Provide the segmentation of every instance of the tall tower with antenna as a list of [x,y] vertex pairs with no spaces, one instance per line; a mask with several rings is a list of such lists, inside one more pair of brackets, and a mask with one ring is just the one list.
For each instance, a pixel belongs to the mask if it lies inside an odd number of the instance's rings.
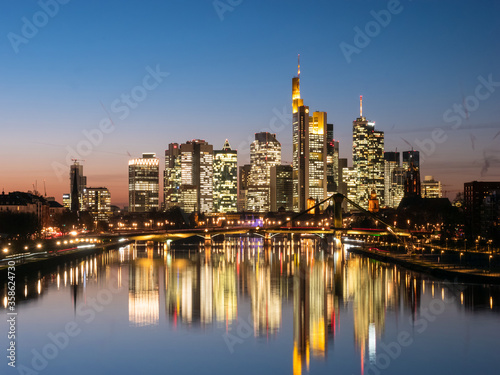
[[293,141],[293,207],[294,211],[304,211],[307,207],[307,202],[310,197],[315,201],[321,201],[326,198],[327,190],[327,123],[326,112],[315,112],[310,114],[309,107],[304,105],[300,90],[300,75],[301,71],[300,62],[300,55],[298,55],[298,70],[297,77],[292,78],[292,119]]

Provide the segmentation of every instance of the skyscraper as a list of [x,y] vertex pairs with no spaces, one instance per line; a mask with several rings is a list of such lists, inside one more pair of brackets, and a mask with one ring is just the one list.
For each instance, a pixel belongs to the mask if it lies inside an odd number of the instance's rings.
[[99,221],[108,222],[111,215],[111,200],[110,193],[108,189],[104,187],[92,188],[93,187],[84,188],[83,196],[84,209],[90,213],[95,221]]
[[400,165],[400,152],[384,152],[384,183],[385,187],[384,198],[384,202],[385,206],[394,208],[398,206],[404,194],[404,169]]
[[181,168],[180,148],[178,143],[171,143],[165,153],[164,185],[164,208],[168,209],[172,207],[180,205]]
[[356,171],[357,176],[356,191],[356,203],[364,208],[368,208],[368,201],[372,190],[374,190],[377,196],[383,204],[384,200],[384,133],[380,131],[375,131],[375,123],[367,120],[362,113],[362,96],[360,96],[360,116],[353,123],[353,166]]
[[291,165],[276,165],[271,167],[270,174],[270,198],[271,206],[270,210],[274,212],[278,211],[282,207],[287,211],[293,211],[293,169]]
[[426,198],[441,198],[442,196],[442,189],[441,182],[436,180],[434,180],[433,176],[425,176],[425,177],[421,184],[421,192],[423,197]]
[[326,174],[327,180],[327,196],[330,196],[339,190],[339,177],[340,176],[339,169],[339,141],[335,141],[334,136],[334,124],[327,124],[327,170]]
[[247,209],[256,212],[266,212],[270,210],[270,170],[272,166],[281,164],[281,145],[276,138],[276,134],[272,134],[267,132],[255,133],[255,139],[250,148],[251,169],[249,178],[250,182],[248,189],[248,196]]
[[404,193],[404,197],[420,197],[421,195],[420,177],[419,160],[419,151],[403,151],[403,167],[405,171]]
[[154,153],[143,153],[142,158],[138,158],[129,160],[129,212],[147,212],[159,209],[158,208],[159,200],[159,160]]
[[327,116],[326,112],[314,112],[310,118],[309,107],[304,105],[300,95],[300,56],[299,54],[298,75],[292,79],[292,99],[293,159],[293,179],[294,183],[293,196],[293,206],[295,211],[304,211],[307,207],[307,199],[312,198],[316,200],[322,200],[326,197],[327,191]]
[[309,191],[308,198],[312,198],[316,201],[323,201],[327,196],[327,137],[327,112],[313,112],[313,115],[309,117],[309,153],[308,157],[309,161]]
[[213,146],[202,140],[193,140],[180,145],[181,153],[181,206],[187,212],[191,212],[195,211],[209,213],[213,211]]
[[70,203],[71,211],[75,212],[81,210],[83,206],[83,191],[86,185],[87,181],[86,176],[83,175],[83,165],[80,164],[78,160],[73,160],[74,164],[70,166]]
[[238,212],[247,211],[247,203],[248,187],[250,183],[250,178],[251,164],[246,164],[239,167],[238,186]]
[[213,211],[222,213],[231,212],[237,212],[237,150],[232,150],[227,138],[224,144],[222,150],[214,150],[213,171],[213,192],[214,206]]

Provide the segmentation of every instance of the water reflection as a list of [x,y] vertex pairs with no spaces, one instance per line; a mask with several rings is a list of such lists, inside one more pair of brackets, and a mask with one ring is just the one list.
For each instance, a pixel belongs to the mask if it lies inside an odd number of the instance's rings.
[[[325,359],[332,354],[338,331],[350,327],[354,344],[353,353],[362,374],[367,366],[374,365],[380,352],[379,345],[388,325],[397,326],[400,318],[408,317],[411,322],[416,322],[433,299],[449,300],[453,297],[453,306],[460,311],[469,312],[480,310],[498,312],[499,288],[479,285],[461,285],[435,280],[419,273],[347,253],[344,248],[335,248],[335,242],[317,238],[302,239],[296,242],[282,237],[266,244],[262,238],[237,237],[214,243],[210,251],[205,251],[203,246],[191,246],[188,251],[170,251],[163,243],[139,242],[122,248],[61,265],[53,272],[33,278],[26,278],[22,288],[18,288],[17,303],[21,305],[43,297],[51,288],[59,293],[69,292],[76,311],[78,301],[86,301],[86,289],[90,284],[104,288],[114,279],[119,287],[128,285],[128,324],[133,329],[161,325],[163,320],[171,329],[214,328],[235,334],[242,319],[250,323],[256,340],[272,340],[293,329],[293,346],[288,357],[294,374],[310,371],[312,361]],[[292,308],[292,321],[284,325],[284,311]],[[7,288],[5,284],[3,300],[6,307]]]

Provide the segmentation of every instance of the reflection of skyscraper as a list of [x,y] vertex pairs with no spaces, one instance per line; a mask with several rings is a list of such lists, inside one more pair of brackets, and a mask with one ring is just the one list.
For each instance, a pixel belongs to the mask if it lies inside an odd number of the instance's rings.
[[302,365],[304,361],[309,365],[309,356],[310,340],[309,336],[310,330],[309,325],[310,321],[309,317],[310,313],[309,302],[310,304],[309,293],[309,270],[305,262],[300,262],[298,272],[293,276],[294,313],[293,334],[294,338],[293,361],[293,368],[294,374],[300,374],[302,370]]
[[281,145],[277,140],[275,134],[265,132],[255,133],[255,141],[251,144],[250,149],[251,166],[250,175],[250,184],[248,188],[248,198],[247,209],[256,212],[268,212],[270,209],[270,170],[272,166],[281,164]]
[[254,325],[254,331],[256,336],[274,334],[279,330],[281,323],[281,300],[280,291],[273,282],[274,276],[270,264],[257,263],[254,270],[250,270],[247,275],[248,292],[250,296],[252,305],[252,314]]
[[136,326],[156,325],[159,321],[159,290],[158,267],[154,267],[152,259],[139,259],[130,265],[129,272],[129,322]]
[[214,150],[213,171],[214,175],[213,180],[213,192],[214,206],[213,211],[224,213],[237,211],[237,150],[232,150],[227,138],[222,149],[223,150]]
[[159,209],[158,208],[159,200],[159,161],[154,153],[143,153],[143,157],[135,159],[129,160],[129,212],[147,212]]

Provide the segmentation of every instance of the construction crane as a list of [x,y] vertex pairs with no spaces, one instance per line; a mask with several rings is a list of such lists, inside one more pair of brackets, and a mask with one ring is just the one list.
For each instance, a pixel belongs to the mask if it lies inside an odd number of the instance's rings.
[[85,161],[84,159],[71,159],[74,163],[82,162],[86,162]]

